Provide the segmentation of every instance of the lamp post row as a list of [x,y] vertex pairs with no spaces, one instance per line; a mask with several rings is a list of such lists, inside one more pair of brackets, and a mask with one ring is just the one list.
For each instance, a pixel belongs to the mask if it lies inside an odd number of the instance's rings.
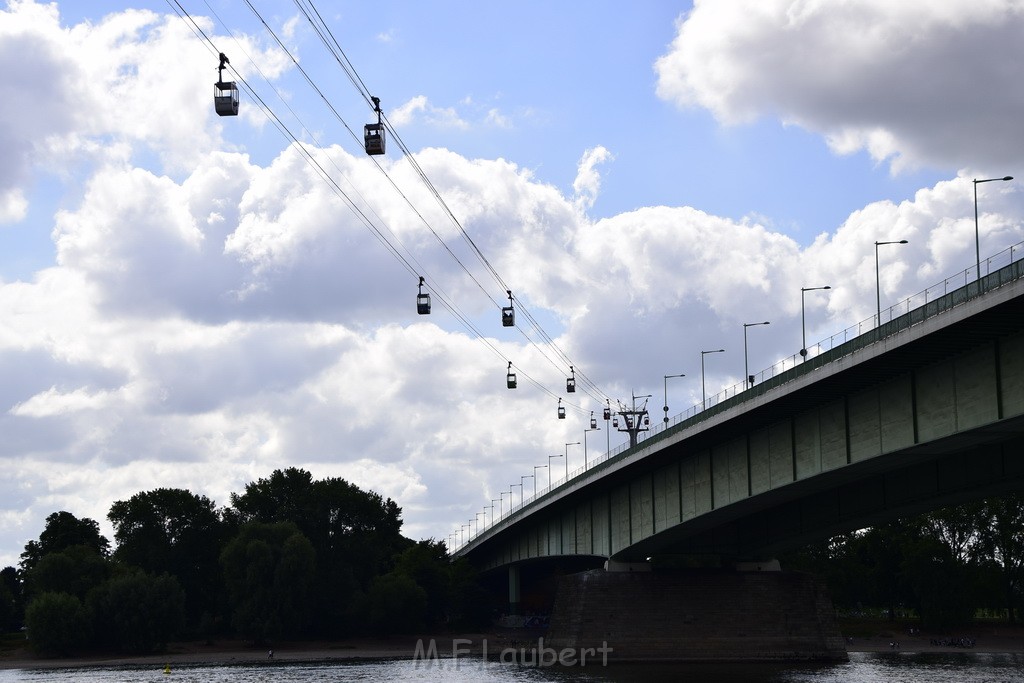
[[[976,265],[976,280],[980,280],[980,237],[977,192],[978,184],[992,182],[1004,182],[1014,180],[1012,175],[997,178],[973,179]],[[566,480],[568,480],[568,445],[580,445],[580,442],[566,442],[564,454],[548,456],[548,465],[534,466],[534,474],[521,476],[520,487],[522,504],[524,479],[534,478],[534,498],[537,494],[537,469],[548,469],[548,487],[551,487],[551,460],[558,457],[564,458]],[[880,269],[878,247],[887,245],[908,244],[908,239],[896,240],[874,241],[876,274],[876,326],[881,326]],[[806,346],[806,330],[805,295],[807,291],[830,290],[830,285],[812,287],[801,287],[801,357],[805,361],[808,354]],[[749,373],[747,329],[754,326],[770,325],[770,321],[743,323],[744,339],[744,370],[747,386],[753,386],[753,377]],[[705,355],[713,353],[722,353],[725,349],[701,350],[702,410],[706,408]],[[663,376],[664,402],[663,406],[665,427],[669,424],[667,393],[667,379],[686,377],[684,373]],[[477,514],[470,524],[462,525],[460,532],[449,534],[449,540],[462,534],[465,543],[464,531],[478,525],[479,515],[484,514],[486,525],[487,513],[485,506],[484,511]],[[503,515],[503,503],[504,491],[497,500],[491,500],[491,523],[494,523],[494,503],[499,503],[499,514]],[[587,466],[586,434],[599,429],[584,429],[584,470]],[[509,491],[511,512],[514,484],[512,484]]]

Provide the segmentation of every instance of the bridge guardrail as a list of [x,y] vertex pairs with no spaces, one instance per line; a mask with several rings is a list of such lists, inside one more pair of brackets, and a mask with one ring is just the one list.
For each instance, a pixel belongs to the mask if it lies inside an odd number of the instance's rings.
[[[654,424],[646,435],[639,439],[636,447],[686,429],[738,404],[757,397],[833,361],[907,330],[931,318],[949,311],[969,301],[1024,277],[1024,242],[1020,242],[985,260],[983,264],[987,274],[979,279],[976,266],[969,268],[897,303],[882,311],[882,315],[868,318],[808,347],[808,355],[801,363],[799,353],[780,360],[754,377],[760,379],[748,388],[744,382],[734,385],[708,398],[704,407],[699,403],[671,419],[668,425]],[[464,547],[525,508],[531,506],[586,473],[604,468],[634,449],[627,444],[623,445],[590,459],[586,464],[515,505],[481,528],[457,547]]]

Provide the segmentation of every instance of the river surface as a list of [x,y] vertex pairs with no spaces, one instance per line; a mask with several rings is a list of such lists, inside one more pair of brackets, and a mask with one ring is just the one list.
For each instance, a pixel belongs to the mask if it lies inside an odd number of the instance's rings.
[[434,683],[510,683],[524,681],[541,683],[598,682],[635,682],[652,683],[686,681],[737,683],[1008,683],[1024,680],[1024,654],[994,654],[966,652],[945,654],[881,653],[851,653],[849,663],[829,665],[724,664],[686,665],[612,665],[570,669],[555,667],[525,667],[466,658],[415,662],[410,660],[317,664],[311,663],[222,666],[178,666],[166,675],[161,666],[32,670],[0,670],[0,683],[31,681],[42,683],[131,683],[151,681],[165,683],[290,683],[367,681]]

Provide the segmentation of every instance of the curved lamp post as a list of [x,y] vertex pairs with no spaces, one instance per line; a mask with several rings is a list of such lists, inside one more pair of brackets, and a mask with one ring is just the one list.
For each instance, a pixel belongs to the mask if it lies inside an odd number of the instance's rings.
[[876,283],[876,304],[877,312],[876,327],[881,325],[880,308],[880,288],[879,265],[878,247],[882,245],[903,244],[907,244],[909,241],[905,240],[893,241],[875,241]]
[[745,375],[749,386],[753,386],[753,376],[749,374],[748,359],[747,332],[747,328],[754,326],[769,325],[771,321],[762,321],[764,322],[747,323],[743,323],[744,339],[744,353]]
[[804,295],[807,291],[824,290],[828,290],[832,288],[828,285],[823,286],[813,287],[801,287],[801,313],[802,335],[802,346],[800,350],[800,354],[805,362],[807,355],[805,321],[805,299]]
[[976,265],[977,279],[980,280],[980,242],[978,221],[977,185],[981,183],[1000,181],[1008,181],[1013,180],[1013,176],[1005,176],[1001,178],[973,179],[974,193],[975,232],[976,242]]
[[663,409],[665,414],[664,419],[664,423],[667,428],[669,422],[668,411],[669,413],[669,408],[667,404],[667,379],[672,378],[678,378],[685,377],[684,373],[679,374],[663,376],[664,392],[664,402]]
[[570,442],[565,444],[565,462],[566,480],[568,483],[568,463],[567,450],[569,445],[580,445],[580,442]]
[[548,455],[549,475],[549,489],[551,485],[551,475],[552,469],[550,466],[552,459],[560,457],[567,457],[561,454],[559,454],[552,456]]
[[705,372],[705,365],[704,358],[706,354],[724,352],[724,349],[720,349],[716,350],[701,350],[701,370],[702,392],[702,410],[706,410]]

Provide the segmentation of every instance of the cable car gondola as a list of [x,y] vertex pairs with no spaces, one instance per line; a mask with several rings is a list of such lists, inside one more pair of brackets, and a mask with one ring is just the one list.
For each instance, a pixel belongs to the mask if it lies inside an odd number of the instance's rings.
[[576,383],[573,366],[570,365],[571,377],[567,378],[566,385],[566,389],[567,393],[574,393],[576,390]]
[[591,411],[590,424],[590,429],[597,429],[597,421],[595,417],[594,418],[594,413],[595,412]]
[[561,398],[559,398],[559,402],[557,416],[558,414],[558,419],[566,419],[566,414],[564,406],[561,405]]
[[512,363],[510,360],[508,364],[507,377],[507,388],[512,389],[517,388],[517,381],[516,374],[512,370]]
[[502,308],[502,325],[505,327],[513,327],[515,324],[515,313],[513,305],[513,299],[511,291],[507,290],[509,301],[509,306]]
[[419,281],[419,292],[416,299],[417,307],[417,313],[423,315],[430,314],[431,309],[430,294],[423,292],[424,281],[424,277],[420,276]]
[[607,406],[603,409],[603,418],[606,422],[607,421],[612,418],[611,417],[611,413],[610,408],[611,407]]
[[364,125],[364,142],[365,150],[368,155],[383,155],[385,152],[385,141],[384,128],[381,117],[382,113],[379,104],[381,100],[377,97],[371,97],[378,118],[377,123],[372,123]]
[[214,101],[216,113],[221,116],[237,116],[239,108],[239,94],[237,86],[233,81],[223,82],[223,70],[230,61],[224,53],[219,53],[220,64],[218,68],[219,73],[218,80],[214,85]]

